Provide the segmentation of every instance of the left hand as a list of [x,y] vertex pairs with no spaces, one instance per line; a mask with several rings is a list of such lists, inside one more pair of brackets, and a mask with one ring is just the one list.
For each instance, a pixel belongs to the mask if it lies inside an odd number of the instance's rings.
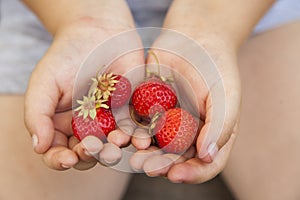
[[[181,94],[179,98],[183,98],[186,108],[190,112],[202,120],[199,124],[200,130],[195,146],[191,148],[181,156],[173,154],[165,153],[155,147],[149,147],[150,139],[146,137],[146,132],[140,131],[135,133],[131,141],[139,151],[134,154],[130,161],[133,169],[145,171],[148,176],[166,176],[171,182],[200,183],[206,181],[214,177],[223,170],[230,153],[236,135],[241,94],[240,89],[240,83],[235,52],[227,46],[224,42],[210,36],[199,38],[193,38],[204,47],[215,63],[219,74],[213,78],[214,82],[207,87],[206,80],[213,77],[207,77],[197,76],[197,72],[187,61],[176,55],[171,53],[173,47],[177,49],[188,49],[188,45],[176,40],[176,44],[173,43],[174,39],[167,34],[162,34],[155,43],[153,48],[159,59],[161,65],[169,66],[187,80],[196,95],[196,100],[191,98],[190,91],[186,91],[182,80],[175,76],[175,82],[179,88]],[[224,115],[224,125],[220,126],[217,122],[218,118],[214,110],[219,109],[218,102],[226,108]],[[148,56],[147,64],[152,64],[156,62],[152,56]],[[219,99],[218,93],[225,93],[224,99]],[[220,131],[220,134],[212,131],[214,126]],[[169,52],[161,50],[155,50],[155,46],[161,49],[171,50]],[[202,52],[198,52],[200,57]],[[194,35],[189,33],[188,35]]]

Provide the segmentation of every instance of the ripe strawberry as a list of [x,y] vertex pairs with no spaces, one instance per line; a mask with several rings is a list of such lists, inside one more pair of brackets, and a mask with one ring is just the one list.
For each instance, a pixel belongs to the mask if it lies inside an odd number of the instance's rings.
[[142,83],[135,89],[131,98],[131,102],[133,106],[133,108],[136,114],[142,117],[150,117],[154,115],[155,113],[159,112],[163,112],[167,110],[175,107],[177,103],[177,98],[175,90],[168,84],[157,78],[150,78],[150,79]]
[[107,105],[102,103],[105,101],[96,101],[95,96],[89,97],[84,96],[83,101],[77,101],[80,105],[75,111],[72,120],[72,125],[73,133],[76,138],[80,140],[89,135],[93,135],[104,141],[107,135],[116,128],[116,123],[113,115],[110,109],[106,109]]
[[119,81],[114,85],[115,89],[112,93],[111,96],[108,101],[108,105],[112,108],[119,108],[126,104],[128,101],[131,94],[131,85],[130,81],[126,78],[120,75],[116,75],[118,76],[114,79]]
[[107,100],[106,104],[110,107],[114,108],[118,108],[121,107],[126,104],[126,103],[129,99],[131,92],[131,86],[130,81],[126,78],[120,75],[116,75],[111,73],[107,74],[97,75],[97,77],[92,79],[93,80],[93,84],[91,87],[90,92],[94,94],[98,100],[103,99],[103,100]]
[[190,113],[180,108],[175,108],[169,110],[164,113],[154,116],[150,128],[158,146],[166,152],[171,153],[175,153],[179,154],[185,152],[190,146],[194,144],[197,135],[198,129],[198,124]]

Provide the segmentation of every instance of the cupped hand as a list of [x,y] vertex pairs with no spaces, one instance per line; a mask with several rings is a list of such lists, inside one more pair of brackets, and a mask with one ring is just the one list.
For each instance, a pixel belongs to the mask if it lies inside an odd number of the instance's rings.
[[[181,155],[166,153],[156,147],[150,146],[151,139],[145,130],[134,133],[132,142],[138,150],[133,156],[130,161],[133,168],[138,171],[144,171],[150,176],[166,176],[171,182],[200,183],[206,181],[212,178],[222,171],[230,154],[231,149],[236,135],[241,94],[235,51],[228,46],[223,41],[208,35],[205,37],[195,37],[192,39],[185,35],[179,34],[165,30],[156,41],[152,48],[159,60],[159,65],[170,67],[170,72],[166,72],[165,76],[173,75],[182,107],[194,115],[199,121],[199,134],[194,146]],[[154,57],[150,55],[147,60],[148,65],[155,66],[157,62]],[[193,46],[200,46],[205,47],[195,52]],[[186,37],[190,39],[179,39]],[[193,62],[196,60],[200,60],[200,62]]]
[[[73,136],[71,124],[72,114],[72,99],[75,80],[80,67],[91,52],[98,45],[112,36],[134,28],[133,21],[128,11],[124,12],[120,11],[117,13],[111,13],[107,16],[103,16],[97,19],[89,16],[82,17],[69,24],[64,24],[64,27],[56,31],[53,42],[49,49],[37,65],[35,69],[32,73],[26,94],[25,107],[25,123],[33,139],[34,149],[37,153],[42,154],[45,162],[50,168],[61,170],[67,169],[73,167],[79,169],[87,169],[93,166],[97,163],[97,159],[102,160],[104,165],[112,162],[112,159],[117,159],[121,156],[119,147],[129,142],[130,137],[121,130],[115,130],[111,137],[108,138],[109,144],[104,144],[99,140],[92,136],[86,137],[80,142]],[[121,74],[128,70],[131,66],[135,66],[144,63],[143,52],[137,51],[126,55],[114,62],[117,67],[115,71]],[[124,139],[117,141],[114,139],[116,135],[121,135]],[[129,41],[139,45],[139,38],[135,37],[136,41]],[[99,67],[102,66],[108,63],[99,63]],[[117,155],[113,155],[114,151]]]

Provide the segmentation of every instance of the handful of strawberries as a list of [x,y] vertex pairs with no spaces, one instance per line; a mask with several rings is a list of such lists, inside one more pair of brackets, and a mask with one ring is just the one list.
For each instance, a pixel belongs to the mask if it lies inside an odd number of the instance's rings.
[[126,77],[112,73],[97,74],[95,78],[92,78],[92,83],[86,96],[77,101],[78,106],[74,111],[72,122],[72,126],[73,132],[77,139],[80,140],[89,135],[93,135],[104,141],[110,132],[118,127],[113,114],[112,109],[118,109],[127,104],[130,110],[131,118],[137,126],[147,127],[149,133],[149,137],[153,137],[153,145],[157,146],[167,153],[173,153],[180,154],[185,152],[194,143],[198,133],[198,123],[189,112],[180,107],[175,89],[170,84],[173,80],[160,75],[160,70],[158,60],[154,52],[149,52],[156,58],[158,67],[158,73],[151,72],[147,71],[147,75],[146,79],[136,86],[132,93],[132,86],[130,82]]

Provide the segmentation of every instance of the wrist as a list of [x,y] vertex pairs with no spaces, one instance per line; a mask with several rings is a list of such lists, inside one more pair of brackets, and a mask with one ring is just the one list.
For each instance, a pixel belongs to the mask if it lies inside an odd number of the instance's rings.
[[246,38],[250,35],[253,28],[258,21],[272,4],[275,0],[255,0],[235,1],[230,3],[226,1],[210,0],[174,0],[165,19],[164,26],[166,28],[174,29],[186,34],[199,41],[206,41],[206,38],[215,40],[223,43],[227,46],[236,50],[237,50]]
[[48,30],[48,31],[54,35],[59,31],[60,31],[76,24],[78,25],[97,26],[122,26],[127,27],[125,26],[133,27],[134,23],[129,9],[127,4],[125,0],[116,0],[112,1],[102,0],[66,0],[62,1],[58,0],[22,0],[39,18]]
[[[103,34],[110,36],[117,33],[129,30],[134,28],[134,25],[130,20],[122,22],[108,16],[101,16],[83,15],[76,18],[74,18],[59,25],[53,34],[54,39],[55,38],[59,38],[66,35],[70,36],[72,35],[91,34],[92,37],[96,37],[96,39],[98,35],[102,40],[103,38]],[[88,38],[91,39],[93,38]]]
[[193,40],[201,46],[207,51],[210,53],[213,58],[217,58],[225,54],[228,56],[232,56],[233,60],[235,59],[238,51],[238,45],[236,44],[236,40],[226,36],[225,34],[220,34],[212,28],[211,29],[207,27],[203,26],[198,26],[198,27],[186,25],[187,26],[183,26],[172,24],[173,25],[166,24],[165,23],[164,28],[173,30],[177,31],[182,34],[185,35]]

